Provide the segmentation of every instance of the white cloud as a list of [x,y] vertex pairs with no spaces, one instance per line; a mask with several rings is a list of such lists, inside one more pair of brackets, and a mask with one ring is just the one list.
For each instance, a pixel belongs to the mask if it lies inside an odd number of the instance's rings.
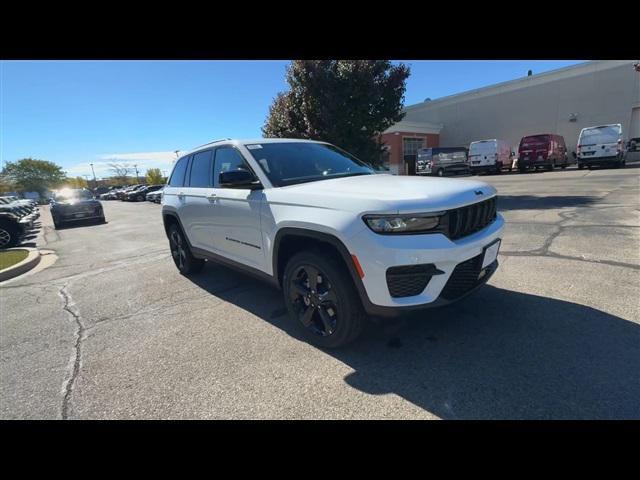
[[[134,175],[136,175],[133,166],[137,165],[139,175],[143,176],[148,168],[158,168],[168,175],[176,158],[176,153],[172,151],[167,152],[149,152],[117,153],[100,155],[98,160],[93,163],[95,174],[98,178],[112,176],[113,172],[109,166],[111,163],[124,164],[130,166]],[[90,162],[85,162],[74,165],[65,169],[68,176],[79,176],[88,175],[91,179],[92,173]]]

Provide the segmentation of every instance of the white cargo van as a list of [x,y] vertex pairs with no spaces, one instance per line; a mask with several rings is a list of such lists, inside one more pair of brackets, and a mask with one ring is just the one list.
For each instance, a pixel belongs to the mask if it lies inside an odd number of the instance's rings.
[[625,146],[623,141],[621,124],[610,124],[605,125],[583,128],[580,133],[577,146],[577,158],[578,168],[582,169],[585,165],[590,168],[595,165],[602,166],[606,164],[620,167],[625,165]]
[[485,140],[475,141],[470,144],[469,153],[469,165],[472,173],[475,174],[485,172],[500,173],[503,168],[507,168],[510,172],[512,169],[512,163],[511,156],[512,152],[510,144],[506,141],[498,139],[489,139]]

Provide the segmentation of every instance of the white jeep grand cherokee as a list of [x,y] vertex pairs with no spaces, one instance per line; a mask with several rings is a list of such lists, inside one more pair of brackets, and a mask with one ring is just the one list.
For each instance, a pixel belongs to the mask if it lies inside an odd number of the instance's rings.
[[270,281],[283,290],[285,303],[292,318],[309,341],[321,347],[337,347],[354,340],[365,326],[367,315],[388,316],[407,311],[447,304],[464,296],[486,282],[495,271],[504,221],[496,209],[496,190],[485,183],[473,180],[400,176],[377,174],[366,164],[335,146],[322,142],[293,139],[264,139],[245,141],[226,139],[199,147],[177,160],[163,195],[162,215],[173,259],[180,272],[186,275],[199,271],[208,259],[236,267]]

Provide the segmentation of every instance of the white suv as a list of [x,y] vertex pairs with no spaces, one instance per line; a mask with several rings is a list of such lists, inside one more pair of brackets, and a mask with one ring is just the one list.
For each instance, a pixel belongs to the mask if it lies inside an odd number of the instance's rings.
[[486,282],[495,271],[504,221],[496,209],[496,189],[482,182],[465,179],[429,178],[378,174],[366,164],[329,143],[295,139],[264,139],[245,141],[227,139],[201,146],[177,160],[168,183],[163,192],[162,215],[173,259],[180,272],[186,275],[199,271],[207,260],[214,260],[243,270],[268,280],[283,290],[285,303],[292,318],[309,341],[321,347],[337,347],[354,340],[363,329],[368,315],[392,316],[402,312],[447,304],[464,296]]

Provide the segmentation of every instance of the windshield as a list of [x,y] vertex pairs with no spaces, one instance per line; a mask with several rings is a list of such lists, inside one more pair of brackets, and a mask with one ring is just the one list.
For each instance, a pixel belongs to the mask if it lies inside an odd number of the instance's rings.
[[64,190],[57,193],[54,197],[55,201],[59,202],[75,200],[83,200],[92,199],[93,195],[87,190],[77,190]]
[[277,187],[347,176],[375,174],[374,170],[369,166],[346,152],[332,145],[314,143],[292,142],[284,142],[282,143],[267,143],[246,145],[272,184]]
[[620,132],[620,126],[616,125],[610,125],[606,126],[596,127],[583,130],[579,143],[582,145],[588,145],[608,143],[613,143],[617,142]]

